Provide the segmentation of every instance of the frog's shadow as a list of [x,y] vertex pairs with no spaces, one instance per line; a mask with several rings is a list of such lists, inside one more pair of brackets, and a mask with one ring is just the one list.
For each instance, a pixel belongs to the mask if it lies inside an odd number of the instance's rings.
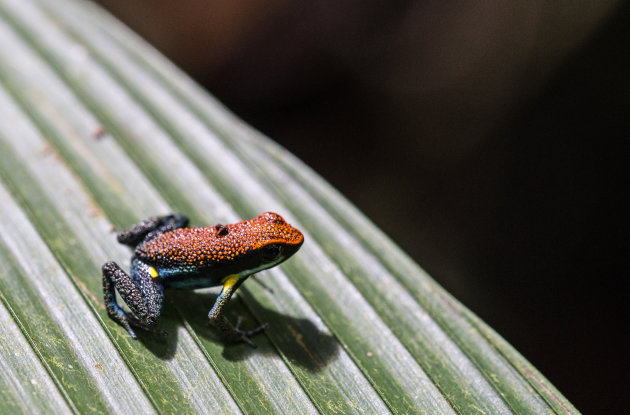
[[[310,320],[288,316],[266,308],[259,304],[244,286],[240,288],[240,294],[228,304],[226,316],[234,323],[239,315],[243,316],[242,327],[247,330],[265,322],[270,323],[266,334],[259,334],[251,338],[259,347],[254,349],[244,343],[234,344],[225,342],[222,333],[209,325],[207,315],[217,296],[217,293],[182,291],[166,291],[165,304],[159,328],[165,330],[169,333],[165,338],[153,333],[139,333],[139,339],[154,355],[164,360],[170,360],[174,355],[177,344],[177,333],[182,320],[180,316],[188,323],[197,335],[208,341],[223,346],[222,356],[228,361],[240,361],[255,353],[270,354],[280,353],[289,361],[313,372],[321,370],[338,355],[340,345],[334,336],[320,331]],[[261,320],[256,322],[248,310],[252,310]],[[247,309],[243,304],[241,295],[247,297]],[[275,339],[272,345],[270,338]]]

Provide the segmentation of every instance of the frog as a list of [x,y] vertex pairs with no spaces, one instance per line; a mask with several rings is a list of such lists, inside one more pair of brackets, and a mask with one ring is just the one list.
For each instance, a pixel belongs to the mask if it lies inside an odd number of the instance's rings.
[[[267,322],[250,330],[240,329],[242,317],[233,325],[224,314],[225,308],[235,292],[247,278],[259,272],[281,264],[298,251],[304,241],[303,233],[287,223],[278,213],[264,212],[255,218],[228,225],[219,224],[205,227],[188,227],[189,219],[183,213],[152,217],[116,234],[118,242],[133,248],[129,276],[115,261],[106,262],[102,267],[102,276],[104,301],[108,316],[123,327],[133,339],[138,339],[133,327],[166,336],[165,331],[156,328],[161,315],[165,290],[193,290],[201,288],[222,286],[221,290],[208,314],[209,324],[220,330],[229,342],[243,342],[254,348],[258,347],[250,338],[268,328]],[[116,301],[116,290],[129,309],[125,311]]]

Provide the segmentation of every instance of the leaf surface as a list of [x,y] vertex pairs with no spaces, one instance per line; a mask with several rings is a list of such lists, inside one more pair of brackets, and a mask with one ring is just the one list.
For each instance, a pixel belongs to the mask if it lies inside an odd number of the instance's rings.
[[[379,230],[324,181],[280,147],[241,122],[150,47],[93,4],[76,0],[0,1],[0,257],[0,298],[2,411],[72,413],[106,412],[125,413],[414,413],[440,414],[579,413],[541,374],[486,325],[441,288]],[[165,338],[142,332],[137,342],[108,318],[103,304],[100,265],[110,259],[127,265],[131,252],[117,243],[112,230],[126,228],[143,218],[173,211],[184,212],[197,224],[231,223],[267,211],[277,211],[306,234],[306,243],[295,257],[281,266],[258,275],[271,290],[248,281],[229,305],[230,319],[242,314],[248,326],[270,321],[270,330],[256,338],[259,349],[224,344],[219,334],[207,326],[207,313],[217,294],[216,289],[168,293],[160,326],[171,333]]]

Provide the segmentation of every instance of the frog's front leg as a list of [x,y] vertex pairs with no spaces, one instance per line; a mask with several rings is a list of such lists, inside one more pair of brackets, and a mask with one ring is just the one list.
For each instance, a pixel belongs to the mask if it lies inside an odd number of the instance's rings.
[[245,342],[253,348],[258,346],[248,338],[263,331],[269,326],[266,323],[252,330],[246,331],[240,330],[241,317],[239,319],[236,326],[233,326],[223,314],[224,308],[233,294],[246,278],[240,278],[237,274],[227,276],[222,280],[223,287],[213,306],[208,315],[211,325],[217,328],[223,332],[230,342]]
[[[108,316],[120,324],[128,331],[132,338],[136,339],[136,335],[130,326],[138,327],[148,331],[154,331],[165,335],[167,333],[153,328],[158,321],[161,313],[163,298],[163,287],[156,269],[137,259],[132,259],[131,277],[124,272],[115,262],[107,262],[102,266],[104,298]],[[115,288],[131,311],[131,314],[125,312],[116,302]]]

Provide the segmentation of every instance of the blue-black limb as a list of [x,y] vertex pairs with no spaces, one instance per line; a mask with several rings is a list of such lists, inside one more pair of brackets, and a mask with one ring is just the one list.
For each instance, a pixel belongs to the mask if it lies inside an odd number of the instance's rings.
[[172,230],[180,228],[187,227],[189,220],[187,216],[179,214],[172,214],[166,216],[149,218],[137,224],[126,230],[121,231],[117,235],[118,242],[132,247],[137,246],[140,242],[147,241],[154,238],[159,235]]
[[[138,338],[131,327],[137,327],[145,330],[162,334],[167,333],[153,328],[159,319],[161,313],[163,293],[161,283],[152,279],[147,265],[135,260],[132,264],[132,274],[135,280],[127,274],[114,262],[107,262],[102,266],[104,300],[108,314],[112,319],[120,324],[128,331],[132,338]],[[115,290],[117,290],[123,300],[129,307],[131,313],[126,312],[117,304]]]
[[258,347],[249,337],[257,334],[265,330],[269,325],[266,323],[254,329],[246,331],[239,329],[243,317],[239,317],[236,326],[233,326],[223,314],[223,310],[233,294],[246,278],[239,278],[236,274],[225,278],[223,284],[223,288],[208,315],[210,324],[218,329],[227,337],[228,341],[235,342],[244,342],[254,349]]

